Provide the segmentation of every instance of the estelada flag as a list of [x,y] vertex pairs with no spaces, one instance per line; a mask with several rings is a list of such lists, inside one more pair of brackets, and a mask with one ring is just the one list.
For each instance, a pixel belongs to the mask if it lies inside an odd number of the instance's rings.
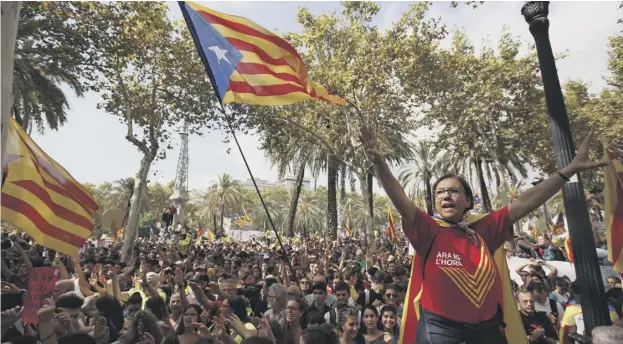
[[608,244],[608,258],[613,264],[613,269],[619,273],[623,272],[623,175],[623,165],[616,155],[615,152],[608,148],[602,137],[602,141],[604,148],[604,156],[611,163],[604,167],[604,196],[605,222]]
[[185,20],[220,102],[224,104],[233,103],[256,105],[287,105],[311,99],[318,99],[337,104],[345,104],[343,99],[331,94],[322,86],[310,80],[308,73],[298,52],[286,41],[268,30],[245,18],[221,13],[195,3],[180,1],[179,4]]
[[90,193],[83,187],[60,165],[45,153],[29,136],[14,119],[10,118],[5,156],[2,165],[4,176],[1,199],[2,219],[22,229],[38,243],[50,249],[72,257],[83,245],[92,232],[94,224],[92,215],[99,207]]
[[[502,281],[503,302],[502,306],[504,317],[504,323],[506,324],[505,333],[509,344],[528,344],[522,322],[516,304],[509,271],[507,264],[505,251],[503,246],[497,250],[493,256]],[[423,290],[422,267],[423,269],[423,257],[419,255],[415,252],[413,259],[408,288],[403,307],[403,313],[398,344],[414,344],[417,337],[417,326],[419,315],[419,300]],[[486,214],[472,215],[466,221],[468,225],[472,225],[486,216]],[[435,218],[438,224],[445,227],[452,227],[453,225],[442,220]]]

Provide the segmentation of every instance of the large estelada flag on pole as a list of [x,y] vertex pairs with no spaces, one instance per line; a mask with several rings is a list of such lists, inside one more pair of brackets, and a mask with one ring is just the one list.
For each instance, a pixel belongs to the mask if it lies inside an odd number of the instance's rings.
[[255,105],[287,105],[311,99],[319,99],[338,104],[344,104],[344,99],[331,94],[322,86],[310,80],[307,71],[299,54],[288,42],[264,28],[245,18],[224,14],[191,2],[180,1],[179,4],[200,56],[208,72],[213,86],[221,103],[237,103]]
[[623,272],[623,164],[617,157],[614,151],[610,150],[602,139],[604,147],[604,156],[611,163],[604,167],[604,194],[605,222],[608,246],[608,258],[613,264],[614,270],[620,273]]
[[8,132],[6,152],[2,166],[5,178],[3,181],[1,199],[1,219],[22,229],[38,243],[48,248],[66,255],[75,255],[92,232],[94,225],[92,214],[97,210],[98,206],[91,194],[78,183],[66,170],[46,154],[28,135],[15,120],[11,117]]

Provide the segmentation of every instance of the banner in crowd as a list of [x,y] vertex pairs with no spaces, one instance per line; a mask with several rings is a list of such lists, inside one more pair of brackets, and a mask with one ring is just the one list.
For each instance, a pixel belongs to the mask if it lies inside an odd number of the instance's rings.
[[92,215],[99,207],[90,193],[84,188],[61,166],[44,152],[29,136],[14,119],[10,118],[6,151],[2,165],[5,177],[3,181],[1,198],[2,220],[10,223],[22,229],[40,245],[72,257],[90,236],[94,226]]
[[263,238],[267,236],[267,233],[270,237],[274,237],[274,232],[273,234],[271,230],[269,235],[267,232],[258,231],[238,230],[237,230],[229,230],[227,234],[232,239],[236,241],[240,241],[243,242],[252,240],[255,236],[256,237],[260,239]]
[[33,269],[29,278],[28,291],[24,303],[21,321],[36,324],[37,324],[38,320],[37,316],[38,312],[43,306],[45,304],[45,300],[52,297],[52,292],[58,278],[57,269],[53,267],[39,267]]

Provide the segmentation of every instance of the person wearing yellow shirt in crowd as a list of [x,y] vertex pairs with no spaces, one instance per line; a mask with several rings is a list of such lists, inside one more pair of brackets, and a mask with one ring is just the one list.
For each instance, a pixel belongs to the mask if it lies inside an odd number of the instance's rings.
[[356,291],[355,286],[358,280],[358,275],[356,270],[351,268],[347,271],[345,275],[345,279],[349,285],[349,286],[351,297],[354,301],[358,300],[360,294]]
[[[586,335],[581,305],[581,299],[580,295],[581,291],[581,286],[576,282],[571,283],[570,287],[571,297],[566,307],[561,324],[559,335],[559,340],[561,344],[572,344],[571,340],[568,337],[569,333],[577,333],[581,335]],[[618,316],[614,308],[609,306],[610,319],[614,321],[618,319]]]
[[137,292],[141,295],[143,302],[143,310],[148,299],[152,296],[160,296],[166,303],[166,296],[165,292],[158,288],[160,281],[160,277],[157,273],[149,272],[141,275],[143,276],[139,279],[135,280],[134,287],[127,292],[121,292],[121,301],[125,302],[132,295]]

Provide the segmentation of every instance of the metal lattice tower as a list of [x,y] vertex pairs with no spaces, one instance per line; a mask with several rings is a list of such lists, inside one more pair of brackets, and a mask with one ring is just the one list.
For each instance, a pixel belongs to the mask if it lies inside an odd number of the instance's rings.
[[185,217],[184,206],[189,201],[188,188],[188,168],[189,164],[188,143],[188,125],[184,120],[183,125],[183,129],[180,134],[181,140],[181,147],[177,165],[176,175],[173,193],[170,199],[175,207],[177,208],[177,212],[173,219],[173,224],[175,227],[177,223],[184,224]]

